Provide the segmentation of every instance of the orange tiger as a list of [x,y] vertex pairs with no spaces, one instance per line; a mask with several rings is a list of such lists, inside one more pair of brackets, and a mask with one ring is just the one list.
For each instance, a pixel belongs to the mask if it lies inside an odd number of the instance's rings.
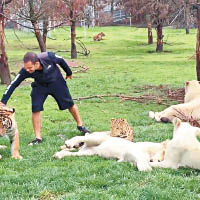
[[[9,137],[11,145],[11,152],[12,158],[21,159],[22,159],[22,156],[20,156],[19,151],[19,137],[17,125],[15,118],[15,113],[14,115],[15,109],[13,108],[8,108],[10,107],[0,105],[0,136],[2,136],[2,137],[7,135]],[[7,147],[5,146],[0,145],[0,149],[3,149]],[[2,158],[1,154],[0,156],[0,160]]]

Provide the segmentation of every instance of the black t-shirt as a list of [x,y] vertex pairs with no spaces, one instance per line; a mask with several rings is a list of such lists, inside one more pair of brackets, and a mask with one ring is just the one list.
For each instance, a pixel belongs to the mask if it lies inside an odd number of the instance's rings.
[[42,70],[37,70],[33,73],[29,73],[23,68],[22,67],[18,74],[15,78],[7,88],[1,100],[5,105],[15,89],[15,88],[19,86],[21,82],[27,78],[33,78],[36,83],[41,84],[45,84],[52,83],[58,80],[64,80],[59,68],[58,68],[57,64],[65,71],[67,76],[73,75],[71,70],[63,58],[59,56],[52,52],[44,52],[40,54],[37,55],[42,66]]

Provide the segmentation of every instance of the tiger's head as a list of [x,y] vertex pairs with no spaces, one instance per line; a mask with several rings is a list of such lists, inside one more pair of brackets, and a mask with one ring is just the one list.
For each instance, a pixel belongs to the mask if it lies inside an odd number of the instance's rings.
[[6,106],[0,106],[0,136],[4,136],[5,134],[11,130],[13,123],[15,109],[14,108],[10,108]]

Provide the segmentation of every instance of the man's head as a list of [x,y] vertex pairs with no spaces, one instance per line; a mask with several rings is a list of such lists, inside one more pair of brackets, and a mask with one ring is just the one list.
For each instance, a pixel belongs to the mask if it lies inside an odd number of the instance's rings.
[[25,70],[29,73],[32,73],[36,71],[34,70],[41,70],[41,67],[38,56],[36,56],[38,55],[32,52],[29,52],[25,54],[24,57],[23,62],[24,60],[24,66]]

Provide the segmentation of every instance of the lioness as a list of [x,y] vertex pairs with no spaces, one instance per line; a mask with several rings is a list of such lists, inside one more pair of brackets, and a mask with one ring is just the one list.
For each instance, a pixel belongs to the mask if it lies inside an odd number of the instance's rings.
[[[20,156],[19,151],[19,138],[17,124],[16,122],[14,112],[16,111],[12,108],[8,108],[10,107],[0,105],[0,136],[5,136],[7,135],[9,137],[11,145],[11,152],[12,158],[21,159],[22,159],[22,156]],[[5,148],[5,146],[0,146],[1,149]],[[1,154],[0,156],[0,160],[2,158]]]
[[[60,159],[66,156],[85,156],[98,155],[107,158],[113,158],[118,159],[118,162],[129,162],[137,166],[139,171],[148,171],[152,170],[150,165],[150,161],[160,161],[164,159],[164,155],[167,141],[162,143],[144,142],[140,142],[134,143],[128,140],[122,138],[110,136],[110,131],[105,132],[95,132],[91,134],[83,136],[78,136],[74,137],[69,140],[65,141],[66,149],[61,150],[60,152],[56,152],[52,157]],[[83,143],[85,144],[80,148],[78,152],[70,152],[70,149],[79,147]]]
[[185,84],[185,92],[184,103],[175,105],[173,105],[160,112],[154,112],[150,111],[149,113],[149,117],[154,119],[159,122],[161,121],[164,122],[171,122],[175,116],[181,119],[182,116],[180,115],[186,116],[189,118],[194,118],[192,119],[200,120],[200,85],[199,81],[193,80],[191,81],[186,81]]
[[101,33],[98,34],[93,37],[94,42],[95,41],[99,41],[102,40],[105,35],[102,31]]
[[177,168],[181,167],[188,167],[198,169],[200,169],[200,142],[196,139],[198,138],[195,137],[200,136],[200,128],[195,127],[191,126],[188,122],[181,122],[181,120],[177,118],[173,119],[174,128],[173,139],[167,144],[165,156],[163,161],[161,162],[154,162],[149,164],[154,167],[178,169]]

